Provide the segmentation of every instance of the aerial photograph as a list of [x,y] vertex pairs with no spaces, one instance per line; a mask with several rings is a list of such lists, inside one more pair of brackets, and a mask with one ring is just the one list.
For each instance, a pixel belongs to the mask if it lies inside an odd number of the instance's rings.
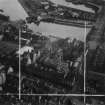
[[[105,96],[97,96],[99,97],[95,96],[94,97],[90,96],[92,97],[86,97],[86,105],[104,105],[105,103]],[[78,104],[77,103],[77,105],[78,105]]]
[[89,94],[98,94],[103,95],[101,94],[105,95],[105,70],[104,72],[105,68],[105,40],[105,14],[104,10],[105,12],[105,4],[103,5],[100,0],[100,6],[97,1],[96,5],[97,4],[98,4],[100,8],[99,11],[96,16],[96,21],[91,30],[88,34],[86,38],[86,44],[87,46],[85,54],[86,52],[86,89],[87,87],[86,93]]
[[[2,99],[0,96],[0,100],[1,104],[0,105],[85,105],[84,102],[83,97],[70,97],[58,96],[60,97],[56,96],[21,96],[23,97],[19,100],[18,96],[11,96],[13,97],[6,96],[2,96]],[[99,104],[93,104],[95,105],[99,105]],[[105,104],[101,104],[100,105],[104,105]]]
[[0,105],[63,105],[105,105],[105,70],[105,21],[105,0],[0,0]]
[[24,96],[23,94],[20,100],[17,95],[13,96],[4,96],[0,97],[0,105],[105,105],[105,97],[95,97],[97,96],[93,97],[92,96],[90,97],[86,97],[86,103],[84,103],[84,97],[79,96],[81,97],[79,97],[75,96],[77,97],[73,96],[72,97],[70,96]]

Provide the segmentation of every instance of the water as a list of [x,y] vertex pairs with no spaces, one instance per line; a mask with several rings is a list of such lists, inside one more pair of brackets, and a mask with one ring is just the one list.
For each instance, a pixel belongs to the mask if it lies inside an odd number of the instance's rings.
[[[55,24],[49,23],[42,23],[38,26],[37,26],[34,24],[29,25],[30,28],[35,32],[41,32],[46,35],[51,35],[64,38],[69,37],[71,37],[79,39],[83,41],[84,40],[85,30],[84,28],[75,27],[71,26],[67,26]],[[19,4],[18,0],[0,0],[0,8],[4,10],[5,12],[5,14],[9,15],[12,21],[13,20],[24,19],[28,16],[26,12],[24,11],[23,7]],[[57,2],[56,3],[59,1],[61,1],[61,0],[52,0]],[[91,29],[87,29],[87,34],[90,30]],[[64,3],[62,2],[64,1],[62,0],[60,3]]]
[[28,16],[22,7],[18,2],[18,0],[0,0],[0,8],[4,10],[6,15],[9,15],[12,21],[13,20],[24,19],[26,19],[24,18]]
[[[41,23],[38,28],[36,25],[32,24],[30,26],[32,30],[33,28],[34,32],[41,32],[45,35],[48,36],[46,35],[51,35],[63,38],[70,37],[76,38],[82,41],[84,41],[85,32],[85,28],[74,27],[72,26],[67,26],[55,24],[47,23]],[[87,31],[87,33],[91,30],[88,28]]]

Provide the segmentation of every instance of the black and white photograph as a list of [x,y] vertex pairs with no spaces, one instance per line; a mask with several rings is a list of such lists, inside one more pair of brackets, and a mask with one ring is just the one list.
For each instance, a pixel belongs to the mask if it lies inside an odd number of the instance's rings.
[[[21,105],[21,103],[28,105],[32,105],[36,103],[38,105],[100,105],[104,105],[105,85],[105,35],[105,0],[0,0],[0,92],[1,104],[7,99],[7,104],[14,105]],[[67,99],[70,102],[65,103]],[[100,101],[101,95],[103,100]],[[55,103],[51,102],[55,99]],[[9,99],[12,102],[8,103]],[[15,101],[12,103],[13,99]]]
[[105,96],[90,96],[92,97],[88,96],[90,97],[86,97],[86,105],[104,105],[105,103]]
[[[2,96],[4,97],[0,98],[2,101],[0,101],[0,105],[85,105],[84,102],[84,98],[82,97],[71,97],[57,96],[24,96],[24,94],[20,100],[19,100],[17,96],[11,96],[13,97],[6,96]],[[102,104],[101,104],[99,105],[104,105]],[[94,105],[96,105],[95,103]],[[4,100],[6,101],[3,101]]]
[[92,28],[88,34],[86,38],[86,42],[87,46],[86,51],[86,79],[85,83],[86,81],[87,94],[97,94],[101,95],[99,94],[105,95],[105,55],[104,57],[105,53],[105,35],[104,37],[105,33],[105,11],[104,13],[105,8],[105,4],[103,3],[104,4],[100,4],[100,8],[102,9],[98,10],[97,14],[95,18],[97,18],[94,20],[96,20]]

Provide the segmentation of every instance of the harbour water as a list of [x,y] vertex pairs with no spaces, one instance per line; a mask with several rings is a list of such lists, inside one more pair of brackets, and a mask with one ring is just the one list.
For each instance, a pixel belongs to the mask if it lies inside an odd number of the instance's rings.
[[[86,35],[85,30],[85,28],[81,28],[77,27],[61,25],[49,23],[42,23],[38,26],[37,26],[33,24],[30,25],[30,27],[33,31],[34,29],[34,32],[41,32],[45,35],[51,35],[63,38],[69,37],[76,38],[82,41],[84,41],[84,36]],[[88,28],[87,31],[87,33],[91,30]]]
[[[55,24],[49,23],[43,23],[43,22],[38,26],[34,24],[29,25],[30,28],[35,32],[41,32],[45,35],[51,35],[64,38],[69,37],[77,38],[78,39],[84,41],[85,29],[83,28],[75,27],[71,26],[67,26]],[[9,15],[12,21],[13,20],[24,19],[28,16],[24,9],[23,8],[19,3],[18,0],[0,0],[0,8],[4,10],[6,15]],[[62,3],[65,1],[61,0],[51,0],[57,3]],[[87,32],[87,34],[90,30],[88,27]],[[82,9],[86,9],[86,7],[82,6],[85,7]],[[79,6],[78,7],[79,9]]]
[[21,5],[19,4],[18,0],[0,0],[0,9],[3,9],[6,15],[10,16],[11,20],[26,19],[24,18],[28,16]]

